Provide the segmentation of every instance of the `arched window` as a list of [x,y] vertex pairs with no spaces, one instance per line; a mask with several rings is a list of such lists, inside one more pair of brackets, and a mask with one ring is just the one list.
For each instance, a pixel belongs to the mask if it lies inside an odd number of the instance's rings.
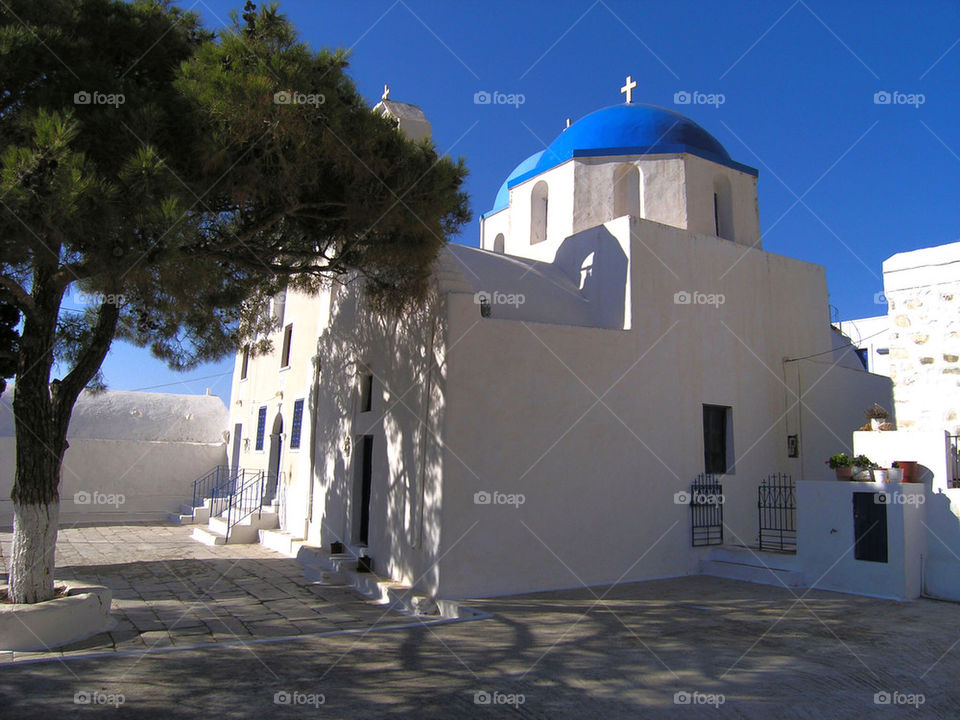
[[503,233],[498,233],[494,241],[493,252],[502,254],[506,251],[504,249],[505,243],[505,239]]
[[546,182],[540,181],[534,187],[531,194],[531,223],[530,244],[533,245],[544,241],[547,237],[548,203],[548,187]]
[[713,204],[715,233],[718,237],[729,240],[735,240],[734,232],[732,198],[730,181],[726,176],[718,175],[714,181]]
[[635,217],[642,217],[641,189],[642,190],[640,171],[635,164],[624,164],[617,168],[614,175],[614,218],[629,215]]
[[579,283],[579,290],[583,291],[591,277],[592,279],[595,253],[591,251],[581,263]]

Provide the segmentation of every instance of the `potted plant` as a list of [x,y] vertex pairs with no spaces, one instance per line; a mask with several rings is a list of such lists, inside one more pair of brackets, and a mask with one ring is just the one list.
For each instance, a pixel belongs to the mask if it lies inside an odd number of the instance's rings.
[[835,470],[837,480],[850,480],[852,474],[851,461],[848,455],[844,453],[840,453],[832,456],[826,461],[830,468]]
[[865,410],[864,414],[870,425],[873,430],[879,430],[884,423],[889,419],[889,412],[877,403],[875,403],[873,407]]
[[889,480],[889,469],[887,468],[876,467],[872,469],[872,474],[874,482],[883,483],[887,483]]
[[852,472],[852,479],[855,481],[869,481],[871,478],[871,472],[875,465],[867,456],[862,454],[853,458],[851,462],[853,467]]
[[918,461],[897,461],[895,464],[902,469],[902,481],[905,483],[917,482],[918,468]]
[[903,478],[903,469],[899,467],[899,463],[896,461],[894,461],[888,471],[888,477],[890,482],[901,482]]

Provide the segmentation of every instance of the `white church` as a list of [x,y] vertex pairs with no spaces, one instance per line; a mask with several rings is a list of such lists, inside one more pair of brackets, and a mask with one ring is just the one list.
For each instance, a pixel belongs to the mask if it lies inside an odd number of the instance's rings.
[[[284,536],[370,558],[375,572],[438,598],[476,597],[698,573],[709,549],[697,544],[687,493],[696,477],[706,473],[723,486],[723,544],[751,548],[759,539],[757,496],[761,481],[778,472],[799,480],[832,480],[825,458],[851,449],[851,430],[862,424],[862,410],[876,402],[891,408],[891,380],[866,372],[846,338],[831,328],[824,268],[762,250],[755,169],[735,161],[717,139],[694,121],[668,109],[633,102],[629,77],[624,102],[595,111],[564,128],[547,148],[519,161],[480,220],[479,247],[450,244],[437,262],[433,297],[420,311],[400,320],[379,318],[367,308],[359,282],[335,286],[313,297],[289,292],[273,301],[279,325],[271,355],[238,354],[232,388],[229,450],[231,470],[264,471]],[[385,95],[377,110],[397,119],[399,130],[418,140],[431,128],[421,109]]]

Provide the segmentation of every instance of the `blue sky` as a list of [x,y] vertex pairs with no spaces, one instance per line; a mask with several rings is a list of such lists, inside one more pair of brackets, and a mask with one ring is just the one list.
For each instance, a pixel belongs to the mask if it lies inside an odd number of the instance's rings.
[[[388,82],[392,98],[420,105],[432,123],[434,141],[441,151],[467,159],[473,220],[455,241],[477,246],[479,215],[490,208],[499,185],[515,165],[553,140],[569,117],[575,120],[596,109],[623,101],[619,91],[629,73],[638,83],[633,100],[668,107],[690,116],[721,141],[735,160],[759,169],[760,215],[764,249],[825,266],[835,320],[885,313],[873,295],[882,289],[881,262],[894,253],[960,240],[960,90],[960,4],[953,2],[732,2],[616,2],[612,0],[477,2],[339,2],[288,0],[280,6],[312,46],[352,48],[350,76],[373,105]],[[208,387],[228,401],[232,358],[182,375],[170,371],[145,351],[117,344],[103,367],[110,388],[197,393]],[[222,27],[241,0],[183,0],[180,5],[198,10],[210,27]],[[474,104],[478,91],[523,94],[520,106]],[[723,104],[674,104],[676,92],[723,94]],[[891,93],[890,104],[875,103],[877,92]]]

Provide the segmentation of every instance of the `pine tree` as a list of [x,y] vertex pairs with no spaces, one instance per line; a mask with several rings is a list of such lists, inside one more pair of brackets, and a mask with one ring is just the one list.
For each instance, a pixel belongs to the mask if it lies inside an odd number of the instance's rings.
[[[309,49],[275,5],[258,8],[251,2],[218,37],[202,27],[198,17],[167,2],[104,0],[5,0],[0,13],[0,374],[13,377],[17,464],[13,487],[14,527],[10,598],[16,603],[38,602],[52,597],[60,474],[70,413],[83,388],[99,382],[99,369],[114,338],[135,342],[179,370],[222,357],[270,327],[262,303],[284,286],[312,290],[325,280],[360,278],[374,306],[397,312],[425,298],[434,261],[449,236],[469,219],[462,162],[442,158],[431,144],[407,141],[390,121],[373,114],[348,77],[344,52]],[[66,312],[61,306],[70,293],[87,307],[83,313]]]

